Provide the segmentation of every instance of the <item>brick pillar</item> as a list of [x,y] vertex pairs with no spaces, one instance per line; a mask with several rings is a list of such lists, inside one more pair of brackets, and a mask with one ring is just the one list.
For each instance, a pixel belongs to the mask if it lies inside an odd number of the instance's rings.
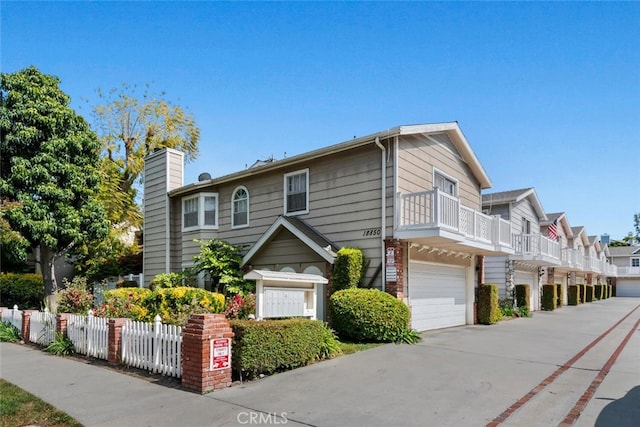
[[586,277],[586,284],[591,285],[593,284],[593,274],[589,273],[588,273]]
[[403,273],[404,269],[404,247],[401,240],[396,239],[385,239],[385,262],[386,277],[382,278],[385,280],[385,291],[399,299],[403,299],[404,281]]
[[476,265],[477,279],[477,283],[478,285],[486,283],[485,282],[485,257],[480,255],[476,257]]
[[33,313],[39,311],[37,310],[23,310],[22,315],[22,334],[23,340],[26,344],[30,342],[29,338],[30,332],[30,318],[32,314]]
[[121,337],[122,333],[122,326],[130,319],[122,318],[113,318],[108,320],[108,360],[107,358],[109,364],[119,364],[121,359],[121,351],[122,341]]
[[56,333],[59,334],[66,335],[66,333],[68,321],[70,314],[66,313],[61,313],[56,315]]
[[553,267],[548,267],[546,268],[547,276],[547,284],[554,284],[555,276],[554,278],[555,272],[555,271]]
[[189,317],[187,324],[182,331],[183,338],[182,345],[182,388],[199,393],[205,393],[217,389],[229,387],[232,381],[231,355],[229,350],[227,367],[212,367],[211,351],[212,345],[228,340],[230,346],[234,334],[228,321],[223,314],[194,314]]

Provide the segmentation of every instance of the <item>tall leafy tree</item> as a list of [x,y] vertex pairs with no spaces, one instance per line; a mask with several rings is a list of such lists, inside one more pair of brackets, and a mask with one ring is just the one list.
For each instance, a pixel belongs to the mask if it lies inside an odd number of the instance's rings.
[[85,241],[104,237],[110,227],[104,208],[96,197],[101,178],[98,167],[100,158],[100,144],[95,133],[91,131],[86,121],[69,107],[70,99],[59,87],[60,81],[57,77],[41,73],[36,67],[31,66],[15,73],[0,75],[0,147],[2,154],[0,177],[0,194],[11,203],[3,211],[3,216],[13,230],[19,233],[28,243],[31,248],[39,248],[41,269],[49,305],[55,307],[54,291],[57,287],[54,267],[56,259],[66,254],[69,250]]
[[638,241],[640,241],[640,212],[634,214],[634,223],[635,239]]
[[127,223],[131,225],[139,225],[141,218],[136,201],[136,186],[143,177],[144,158],[155,150],[163,148],[175,148],[184,152],[186,161],[193,160],[198,154],[198,144],[200,136],[200,130],[191,114],[183,108],[164,99],[164,93],[157,95],[151,92],[148,84],[141,92],[136,85],[123,84],[120,89],[113,89],[105,93],[99,89],[98,94],[102,102],[94,107],[95,129],[102,143],[103,163],[103,170],[108,171],[108,179],[104,187],[110,216],[115,224]]

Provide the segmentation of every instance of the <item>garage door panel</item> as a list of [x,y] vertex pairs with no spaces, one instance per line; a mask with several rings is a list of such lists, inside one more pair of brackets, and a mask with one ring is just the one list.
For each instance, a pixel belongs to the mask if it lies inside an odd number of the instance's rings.
[[616,286],[616,296],[621,297],[640,297],[640,280],[627,280],[621,281],[618,278],[618,282]]
[[411,262],[409,268],[409,301],[412,313],[412,328],[421,331],[462,325],[466,324],[466,304],[465,295],[466,271],[464,267],[429,263]]

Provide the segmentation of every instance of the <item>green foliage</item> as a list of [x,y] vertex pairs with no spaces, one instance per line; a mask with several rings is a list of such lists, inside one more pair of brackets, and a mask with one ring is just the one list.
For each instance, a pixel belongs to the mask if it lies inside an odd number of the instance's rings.
[[351,288],[338,291],[331,296],[329,305],[333,327],[341,338],[358,342],[396,342],[402,339],[408,329],[410,314],[408,307],[401,301],[386,293],[376,289]]
[[28,241],[18,232],[12,229],[10,224],[4,217],[4,211],[11,206],[17,205],[0,198],[0,268],[5,272],[26,272],[28,268],[26,262],[28,245]]
[[546,284],[542,286],[542,300],[541,302],[542,306],[542,310],[551,311],[555,310],[557,302],[556,285],[554,284]]
[[325,324],[325,328],[323,330],[321,346],[319,354],[317,359],[323,360],[332,358],[342,354],[341,344],[338,340],[337,336],[334,331]]
[[14,326],[8,322],[0,322],[0,342],[19,342],[22,338],[18,329]]
[[568,294],[567,292],[568,300],[568,305],[573,306],[580,304],[580,296],[579,287],[576,285],[569,285],[568,288]]
[[82,117],[69,107],[70,99],[59,87],[60,81],[57,77],[43,74],[36,68],[32,66],[12,74],[1,74],[0,121],[0,150],[2,154],[0,162],[0,194],[14,204],[3,211],[3,216],[12,229],[24,237],[31,247],[40,247],[40,256],[45,286],[45,295],[52,296],[55,285],[52,262],[74,246],[106,235],[109,227],[105,211],[96,196],[101,177],[98,169],[100,145],[96,136]]
[[15,305],[18,305],[19,309],[41,309],[45,297],[44,284],[42,276],[38,274],[4,273],[0,273],[0,303],[4,306],[11,308]]
[[150,289],[152,290],[164,288],[173,288],[177,287],[184,286],[183,282],[189,285],[193,280],[193,276],[190,272],[186,271],[179,272],[161,273],[155,276],[152,280],[150,284]]
[[194,262],[194,270],[198,272],[205,271],[209,276],[213,283],[213,288],[218,292],[226,295],[240,293],[255,292],[255,285],[251,282],[245,281],[243,272],[241,268],[242,261],[241,248],[230,244],[220,239],[214,239],[201,243],[200,253],[193,258]]
[[108,236],[103,239],[90,242],[83,246],[77,247],[74,253],[77,259],[75,263],[77,273],[85,276],[91,281],[100,281],[110,277],[124,276],[130,274],[138,274],[142,272],[142,252],[139,246],[134,244],[129,246],[122,241],[120,237],[121,232],[112,227]]
[[114,224],[138,225],[141,214],[135,201],[137,194],[135,186],[141,181],[145,157],[160,148],[175,148],[185,153],[187,162],[197,158],[200,131],[190,113],[164,99],[164,93],[156,94],[151,91],[148,84],[140,93],[136,85],[123,84],[120,89],[112,89],[107,92],[97,91],[102,103],[93,108],[96,129],[101,140],[103,157],[102,168],[105,172],[105,185],[100,191]]
[[577,284],[578,290],[579,299],[577,303],[582,304],[586,302],[586,290],[585,285],[581,284]]
[[203,289],[182,286],[173,288],[160,288],[153,291],[143,288],[125,288],[109,290],[104,295],[104,304],[96,309],[95,315],[102,317],[123,317],[141,321],[152,322],[156,314],[160,316],[163,323],[179,325],[185,325],[190,314],[205,313],[224,313],[225,307],[224,295],[210,292]]
[[223,294],[215,293],[203,289],[190,287],[177,287],[173,288],[158,289],[152,292],[144,301],[145,306],[152,320],[156,314],[161,317],[163,323],[179,325],[185,325],[188,319],[189,315],[203,313],[224,313],[225,309],[225,300]]
[[481,284],[477,290],[477,315],[479,323],[489,325],[499,322],[502,318],[502,312],[499,305],[498,288],[497,284]]
[[585,285],[585,301],[588,302],[593,302],[594,298],[594,286],[592,285]]
[[333,274],[333,292],[338,291],[343,289],[356,288],[361,281],[363,275],[365,263],[365,259],[363,251],[357,248],[344,247],[337,252],[337,256],[334,263]]
[[93,306],[93,295],[89,292],[86,278],[77,276],[70,282],[64,277],[63,282],[64,289],[57,292],[57,312],[60,313],[86,314]]
[[321,358],[335,355],[336,346],[323,322],[315,320],[296,318],[294,319],[259,321],[239,320],[231,320],[231,326],[235,334],[232,351],[233,355],[232,362],[235,370],[251,378],[263,374],[269,374],[303,366]]
[[403,331],[396,341],[394,341],[398,344],[403,343],[412,345],[417,343],[421,341],[422,338],[420,334],[415,330],[410,330],[406,329],[408,330]]
[[528,307],[524,306],[514,306],[514,300],[510,298],[499,299],[499,306],[501,313],[502,317],[530,317],[530,313]]
[[45,350],[50,353],[57,356],[66,356],[71,355],[75,353],[75,348],[73,343],[70,338],[63,334],[57,333],[54,339]]
[[556,294],[557,298],[556,305],[557,307],[561,307],[563,304],[564,297],[562,284],[555,284],[556,288]]
[[527,284],[515,284],[516,303],[517,307],[525,307],[529,308],[530,296],[530,286]]
[[256,299],[255,294],[250,293],[245,295],[236,294],[232,296],[228,296],[226,299],[226,303],[225,316],[230,319],[247,319],[251,314],[255,314],[256,308]]

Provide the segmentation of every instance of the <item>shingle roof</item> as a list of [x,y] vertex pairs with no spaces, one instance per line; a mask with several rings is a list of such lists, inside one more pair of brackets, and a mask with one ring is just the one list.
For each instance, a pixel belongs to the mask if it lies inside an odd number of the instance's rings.
[[620,257],[629,256],[637,254],[640,254],[640,246],[609,246],[609,252],[612,257]]
[[530,187],[528,188],[490,193],[482,195],[482,200],[483,204],[487,203],[498,204],[508,203],[520,200],[528,194],[533,188]]

